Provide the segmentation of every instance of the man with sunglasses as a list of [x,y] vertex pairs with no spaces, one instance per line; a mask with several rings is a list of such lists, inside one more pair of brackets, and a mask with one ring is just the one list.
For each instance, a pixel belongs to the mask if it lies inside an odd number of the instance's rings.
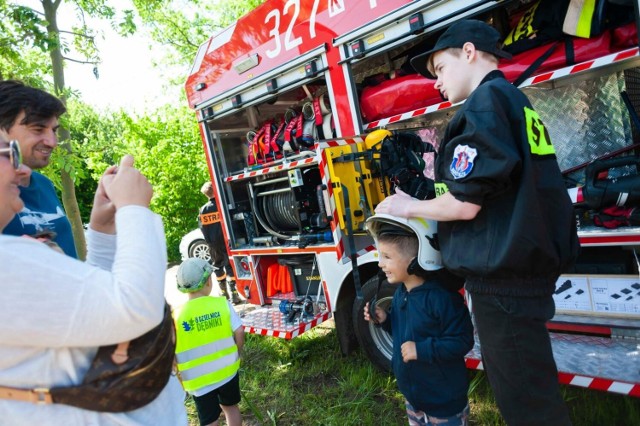
[[54,240],[68,256],[77,257],[71,226],[51,181],[36,171],[49,165],[51,155],[58,143],[56,132],[59,126],[59,117],[67,111],[64,104],[54,96],[42,90],[27,86],[17,80],[0,81],[0,129],[6,133],[7,139],[19,141],[23,163],[33,170],[31,176],[25,176],[20,183],[21,198],[25,206],[5,228],[3,233],[13,235],[41,235],[45,233],[52,235]]

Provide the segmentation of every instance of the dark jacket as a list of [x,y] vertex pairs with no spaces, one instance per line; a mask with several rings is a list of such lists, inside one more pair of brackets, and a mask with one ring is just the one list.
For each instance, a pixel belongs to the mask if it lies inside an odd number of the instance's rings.
[[525,95],[506,80],[500,70],[489,73],[461,107],[447,126],[444,142],[440,146],[436,163],[436,181],[444,184],[456,199],[480,205],[482,209],[472,221],[439,222],[438,232],[443,262],[448,269],[466,278],[466,290],[479,293],[515,296],[546,296],[554,293],[556,280],[575,260],[579,246],[573,209],[557,163],[555,152],[546,129]]
[[14,216],[10,223],[2,230],[3,234],[20,236],[25,235],[32,236],[41,231],[53,231],[57,235],[52,239],[70,257],[77,258],[77,253],[69,220],[57,195],[53,183],[45,176],[33,170],[31,177],[29,187],[20,187],[20,197],[24,203],[24,209]]
[[200,208],[198,219],[198,225],[206,241],[210,246],[219,245],[223,246],[224,238],[222,232],[221,223],[219,217],[218,208],[215,199],[212,198]]
[[[399,286],[394,295],[391,309],[383,328],[391,332],[393,339],[393,352],[392,363],[399,390],[414,408],[436,417],[445,417],[452,416],[462,411],[468,403],[467,395],[468,385],[467,373],[464,357],[473,347],[473,329],[467,307],[459,293],[446,290],[434,280],[430,280],[408,292],[403,284]],[[416,342],[417,360],[406,363],[402,360],[401,347],[406,340]]]

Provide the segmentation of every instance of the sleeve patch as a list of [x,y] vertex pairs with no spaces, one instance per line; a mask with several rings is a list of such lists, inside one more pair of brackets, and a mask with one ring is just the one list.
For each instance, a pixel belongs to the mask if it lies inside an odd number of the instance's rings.
[[549,134],[537,112],[524,106],[524,110],[526,121],[527,131],[527,135],[530,148],[532,154],[541,156],[555,154],[555,149],[551,142]]
[[475,159],[477,155],[477,150],[466,145],[458,145],[454,151],[452,160],[450,164],[450,171],[454,179],[460,179],[469,175],[473,168]]

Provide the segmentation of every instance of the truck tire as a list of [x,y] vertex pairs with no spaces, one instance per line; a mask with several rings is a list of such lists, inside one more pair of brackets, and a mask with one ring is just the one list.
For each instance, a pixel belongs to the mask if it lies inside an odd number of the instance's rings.
[[198,239],[193,242],[189,247],[188,253],[190,257],[199,258],[207,261],[211,260],[210,250],[208,245],[203,239]]
[[[359,343],[365,354],[374,365],[383,372],[391,372],[392,342],[392,336],[380,327],[376,327],[373,323],[364,320],[364,310],[365,304],[371,300],[376,294],[378,283],[378,276],[376,275],[369,279],[362,287],[363,300],[355,299],[353,306],[352,316],[355,333]],[[383,282],[378,295],[378,305],[387,311],[390,307],[396,287],[389,284],[385,279]]]

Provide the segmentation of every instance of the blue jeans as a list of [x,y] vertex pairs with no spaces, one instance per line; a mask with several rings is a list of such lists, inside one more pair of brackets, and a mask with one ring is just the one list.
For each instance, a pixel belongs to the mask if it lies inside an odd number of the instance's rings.
[[479,338],[484,368],[495,396],[497,404],[507,424],[511,426],[546,425],[562,426],[571,425],[568,411],[561,396],[557,368],[553,356],[549,334],[545,323],[552,318],[555,312],[555,305],[551,296],[541,297],[510,297],[471,293],[472,309]]

